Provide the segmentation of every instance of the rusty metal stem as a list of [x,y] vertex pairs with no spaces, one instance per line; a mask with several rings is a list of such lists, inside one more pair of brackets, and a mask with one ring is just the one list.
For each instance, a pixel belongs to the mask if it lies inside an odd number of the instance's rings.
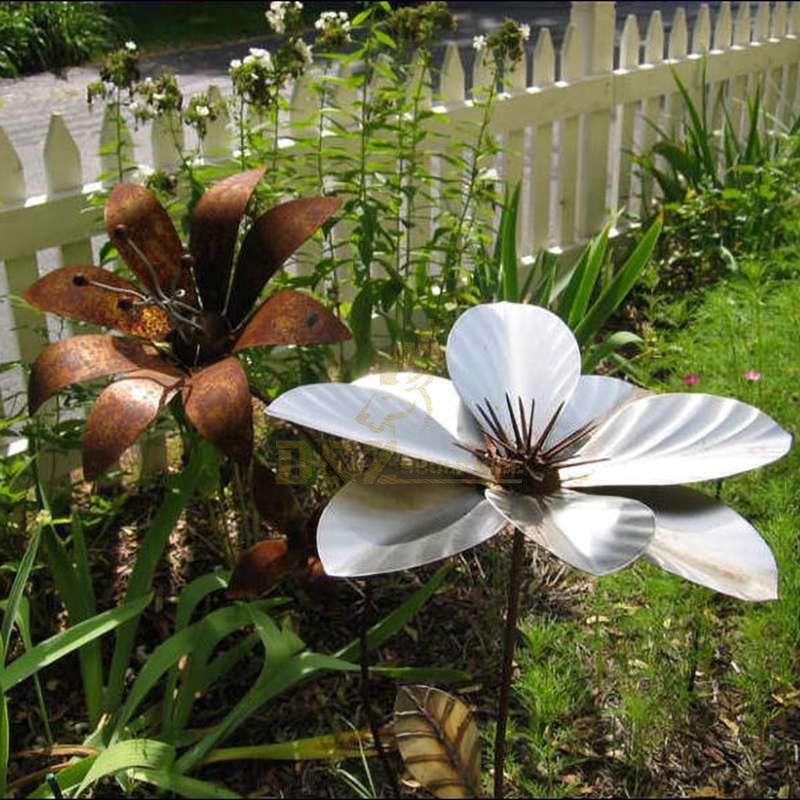
[[371,700],[371,684],[369,674],[369,659],[367,637],[373,605],[372,579],[367,577],[364,582],[364,607],[361,615],[360,626],[360,649],[361,691],[362,701],[369,723],[375,748],[378,753],[386,779],[392,789],[393,797],[400,798],[400,790],[396,774],[391,765],[388,756],[381,739],[379,725],[374,713]]
[[504,798],[504,769],[506,750],[506,735],[513,665],[513,658],[516,644],[517,624],[524,552],[524,536],[520,530],[515,528],[514,533],[503,649],[503,661],[495,740],[494,767],[494,798]]

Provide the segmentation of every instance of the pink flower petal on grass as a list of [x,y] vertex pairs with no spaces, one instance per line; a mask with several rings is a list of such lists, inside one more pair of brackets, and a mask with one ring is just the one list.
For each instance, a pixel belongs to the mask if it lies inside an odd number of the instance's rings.
[[753,369],[748,369],[743,375],[744,379],[750,381],[760,381],[763,377],[761,372]]
[[700,382],[700,375],[693,373],[687,373],[683,378],[683,383],[688,386],[694,386]]

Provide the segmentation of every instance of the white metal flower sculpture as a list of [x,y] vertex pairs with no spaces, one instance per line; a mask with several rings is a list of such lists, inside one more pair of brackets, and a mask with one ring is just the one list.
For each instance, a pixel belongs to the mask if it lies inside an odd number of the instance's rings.
[[318,526],[318,551],[328,575],[363,576],[410,568],[450,556],[491,538],[510,522],[527,536],[572,566],[597,576],[617,571],[641,556],[687,579],[746,600],[765,600],[777,597],[777,568],[769,546],[746,520],[720,502],[676,484],[717,479],[765,465],[788,453],[792,437],[760,410],[733,399],[698,393],[651,394],[615,378],[580,374],[580,352],[572,331],[555,315],[538,307],[507,302],[471,308],[460,317],[449,335],[445,357],[451,379],[410,373],[371,375],[351,383],[302,386],[283,394],[267,408],[271,416],[455,470],[463,475],[421,483],[369,484],[354,480],[342,488],[325,509]]

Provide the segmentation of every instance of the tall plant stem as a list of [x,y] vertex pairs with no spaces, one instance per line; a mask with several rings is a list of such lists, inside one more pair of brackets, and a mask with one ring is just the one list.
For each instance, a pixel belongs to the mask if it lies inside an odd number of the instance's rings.
[[363,704],[369,723],[375,748],[378,753],[386,779],[392,788],[394,797],[400,797],[400,791],[397,777],[390,763],[381,739],[378,721],[375,716],[371,700],[371,687],[369,673],[369,656],[367,639],[373,605],[372,579],[367,577],[364,582],[364,607],[361,615],[359,636],[360,642],[361,694]]
[[114,106],[115,108],[115,153],[117,162],[118,180],[121,184],[124,180],[122,128],[121,103],[121,92],[118,86],[116,90]]
[[245,148],[245,139],[246,135],[245,126],[245,101],[244,96],[241,96],[239,103],[238,126],[240,153],[240,168],[242,172],[246,169]]
[[494,767],[494,798],[504,798],[504,769],[506,750],[506,735],[514,655],[516,640],[517,624],[524,552],[524,534],[515,527],[514,533],[506,619],[503,650],[503,661],[495,740]]

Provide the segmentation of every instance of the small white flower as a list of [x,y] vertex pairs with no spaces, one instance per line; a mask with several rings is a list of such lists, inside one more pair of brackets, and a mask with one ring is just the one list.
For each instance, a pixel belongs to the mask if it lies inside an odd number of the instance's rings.
[[230,70],[235,70],[239,69],[242,65],[242,61],[239,59],[233,59],[230,63]]
[[247,65],[253,63],[257,60],[253,55],[247,55],[243,60],[243,64]]
[[166,94],[164,93],[158,93],[158,92],[153,94],[153,100],[157,102],[160,102],[166,99]]
[[197,105],[195,108],[195,113],[201,117],[205,117],[209,116],[210,112],[209,108],[204,105]]
[[269,55],[268,51],[262,48],[250,48],[249,51],[250,55],[257,59],[261,59],[264,57]]
[[486,168],[479,171],[478,179],[482,181],[493,182],[499,181],[499,176],[498,172],[496,168]]
[[133,41],[130,40],[125,42],[125,48],[129,51],[134,53],[137,49],[137,44]]
[[473,37],[473,48],[477,51],[481,51],[485,49],[486,43],[486,37],[482,35],[477,35]]
[[152,78],[153,77],[147,77],[143,83],[147,86],[152,86],[154,82]]
[[129,103],[128,107],[130,112],[135,114],[140,109],[140,105],[137,101],[133,101]]
[[306,64],[311,64],[313,60],[312,47],[304,42],[302,39],[298,39],[295,43],[296,50]]
[[531,33],[530,25],[526,24],[520,24],[520,35],[524,41],[528,41],[530,37],[530,31]]

